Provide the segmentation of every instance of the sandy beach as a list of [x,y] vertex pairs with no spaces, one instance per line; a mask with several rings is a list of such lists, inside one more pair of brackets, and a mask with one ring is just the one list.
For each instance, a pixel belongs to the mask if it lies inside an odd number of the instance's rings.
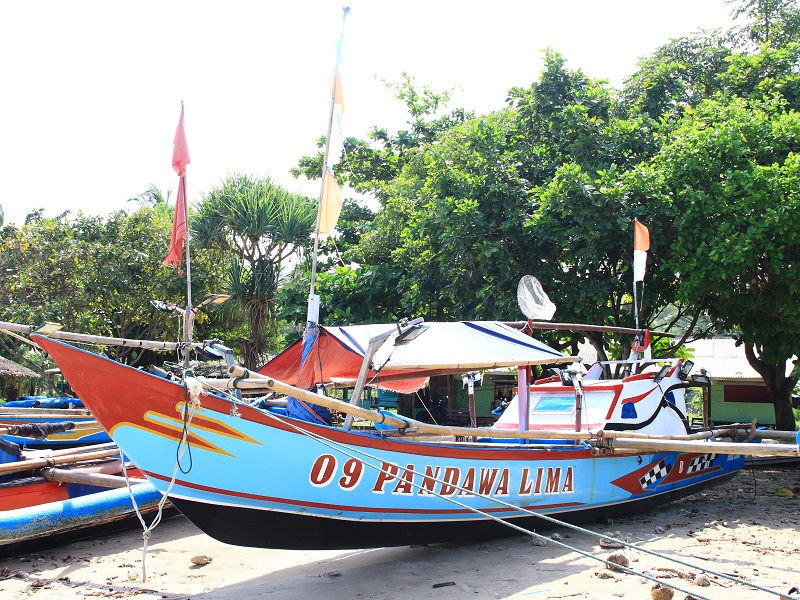
[[[631,568],[679,587],[673,598],[775,598],[800,584],[800,464],[744,470],[728,484],[665,506],[657,511],[609,523],[586,525],[594,532],[620,535],[638,548],[658,554],[648,554],[637,549],[601,547],[596,536],[562,527],[539,533],[556,537],[545,542],[518,534],[491,542],[339,551],[295,551],[252,549],[229,546],[209,538],[180,516],[164,521],[152,532],[147,553],[143,555],[141,530],[134,530],[0,561],[0,596],[5,599],[96,597],[105,598],[240,600],[247,598],[314,599],[476,598],[559,599],[652,598],[652,581],[638,574],[617,573],[591,557],[606,558],[614,552],[625,552]],[[750,585],[739,585],[721,577],[721,573],[736,576]],[[192,563],[200,556],[211,559],[205,566]],[[666,558],[678,558],[685,564],[677,564]]]

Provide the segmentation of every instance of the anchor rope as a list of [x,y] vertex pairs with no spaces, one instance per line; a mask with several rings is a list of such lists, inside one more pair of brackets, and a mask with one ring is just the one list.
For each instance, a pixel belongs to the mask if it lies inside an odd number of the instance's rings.
[[[714,575],[740,585],[747,586],[783,598],[789,597],[765,587],[727,574],[702,567],[652,550],[563,521],[521,506],[517,506],[499,499],[455,485],[456,490],[470,493],[475,496],[576,531],[619,544],[631,549],[696,570]],[[432,490],[426,489],[430,494],[528,535],[545,540],[602,563],[608,567],[641,577],[690,595],[699,600],[714,600],[703,596],[698,596],[696,590],[687,590],[642,572],[616,564],[560,541],[542,535],[463,503],[451,497],[441,495]],[[264,411],[268,416],[332,449],[352,458],[359,459],[356,455],[360,455],[369,459],[382,462],[379,458],[371,454],[328,439],[320,435],[303,429],[275,415]],[[405,469],[413,474],[450,486],[454,484],[434,477],[430,477],[412,469]],[[365,461],[365,465],[387,475],[397,476],[382,467]],[[411,487],[422,489],[421,485],[410,480]]]
[[[444,485],[453,486],[458,492],[465,492],[477,497],[563,527],[601,539],[614,542],[630,549],[728,580],[735,584],[749,587],[782,598],[790,598],[784,594],[752,582],[747,581],[728,574],[710,569],[633,544],[618,538],[609,536],[566,522],[536,511],[509,503],[493,496],[486,495],[419,472],[413,469],[403,469],[416,475]],[[697,592],[684,589],[650,575],[611,562],[557,540],[542,535],[458,501],[451,497],[441,495],[430,489],[426,489],[427,493],[434,496],[533,537],[552,542],[559,546],[602,563],[611,568],[641,577],[690,595],[698,600],[714,600],[697,594]],[[375,461],[384,462],[379,458],[365,451],[353,448],[302,428],[270,412],[256,409],[267,417],[280,422],[289,428],[351,458],[359,460],[359,455]],[[362,461],[367,466],[381,473],[395,477],[397,474],[369,462]],[[209,391],[213,391],[223,396],[230,396],[230,392],[210,386]],[[421,485],[412,480],[408,483],[415,488],[422,489]],[[174,473],[169,489],[175,484]]]
[[134,497],[127,471],[124,467],[124,460],[122,451],[120,449],[120,457],[123,462],[123,470],[129,494],[136,515],[143,529],[142,538],[143,538],[142,581],[146,583],[146,560],[149,540],[152,532],[161,521],[163,516],[163,510],[169,495],[177,479],[178,470],[185,474],[191,471],[191,461],[188,469],[184,470],[181,464],[181,460],[185,450],[190,447],[188,440],[190,434],[189,429],[190,424],[197,408],[201,407],[200,396],[202,389],[202,384],[193,377],[188,377],[184,374],[183,386],[184,390],[184,404],[182,414],[183,424],[181,437],[176,452],[176,461],[170,481],[158,504],[157,512],[150,525],[147,525]]

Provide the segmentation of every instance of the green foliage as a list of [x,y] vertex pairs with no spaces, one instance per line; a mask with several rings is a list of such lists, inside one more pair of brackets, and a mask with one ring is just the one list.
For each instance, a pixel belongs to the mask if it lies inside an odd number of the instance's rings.
[[757,46],[766,45],[776,48],[795,42],[800,42],[800,8],[795,0],[730,0],[727,2],[735,7],[732,14],[734,18],[745,17],[751,20],[737,30],[738,42],[742,44],[749,43]]
[[[397,311],[395,295],[391,293],[397,282],[399,275],[399,269],[389,266],[369,267],[336,266],[325,271],[318,273],[316,291],[320,296],[320,322],[334,326],[375,323],[393,322],[405,315]],[[309,273],[298,271],[295,280],[283,287],[279,296],[280,318],[288,322],[297,324],[305,322],[307,305]]]
[[238,340],[246,367],[253,368],[263,363],[268,352],[268,340],[276,340],[275,302],[284,271],[308,247],[316,216],[316,204],[310,199],[291,193],[267,179],[255,179],[249,176],[237,174],[227,177],[222,186],[213,190],[203,198],[191,220],[193,238],[200,247],[215,253],[227,270],[227,287],[232,297],[231,301],[246,317],[249,324],[248,337]]
[[650,167],[655,185],[671,197],[675,219],[671,251],[664,266],[681,275],[677,298],[705,306],[718,329],[737,332],[751,363],[764,378],[774,397],[779,428],[789,427],[788,395],[797,380],[785,377],[786,361],[800,353],[800,339],[792,334],[800,324],[800,305],[795,301],[800,291],[800,281],[795,272],[800,256],[800,180],[800,115],[778,99],[756,100],[723,98],[705,101],[688,113]]
[[[385,198],[385,185],[397,176],[418,148],[435,140],[440,134],[473,116],[462,109],[457,109],[443,116],[436,116],[440,109],[444,108],[449,100],[449,92],[436,92],[426,85],[421,88],[415,86],[412,77],[404,72],[402,82],[390,83],[384,82],[387,88],[393,92],[394,98],[403,102],[409,114],[408,128],[391,135],[387,129],[376,126],[372,128],[365,141],[350,137],[344,140],[342,154],[339,165],[334,169],[338,182],[343,185],[348,184],[358,192],[371,193],[381,201]],[[291,171],[295,177],[304,176],[311,180],[320,179],[324,152],[320,151],[316,155],[300,158],[298,166]],[[323,136],[316,142],[320,150],[326,144]]]
[[624,115],[642,114],[655,123],[664,120],[668,123],[678,121],[686,107],[695,106],[724,87],[722,80],[728,70],[730,59],[734,53],[726,36],[716,32],[707,32],[696,36],[674,39],[659,48],[649,56],[640,59],[637,71],[627,78],[619,97],[619,111]]
[[169,203],[168,202],[171,191],[167,191],[166,197],[163,193],[155,184],[150,183],[147,189],[141,193],[128,199],[128,202],[134,202],[141,206],[156,206]]
[[[3,240],[0,249],[0,267],[6,275],[0,282],[0,301],[4,307],[2,319],[27,325],[56,320],[68,330],[116,337],[142,339],[176,339],[175,330],[166,317],[154,311],[148,301],[156,299],[182,304],[186,294],[184,280],[161,263],[168,250],[173,212],[165,205],[141,208],[132,214],[120,211],[105,217],[92,217],[81,214],[71,219],[65,214],[50,219],[36,213],[22,228],[8,226],[3,229]],[[197,294],[217,284],[203,257],[195,257],[193,263],[193,283]],[[132,349],[110,349],[106,350],[122,361],[136,364],[152,357]]]

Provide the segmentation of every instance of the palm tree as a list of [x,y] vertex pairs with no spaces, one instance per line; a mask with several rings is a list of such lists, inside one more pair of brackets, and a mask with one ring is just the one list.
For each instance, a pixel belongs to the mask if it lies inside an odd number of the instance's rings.
[[246,367],[254,368],[260,365],[265,357],[266,333],[275,316],[275,298],[285,269],[308,247],[315,224],[316,205],[311,199],[289,192],[269,179],[255,179],[248,175],[234,174],[227,177],[219,188],[214,189],[201,200],[191,220],[192,237],[195,247],[221,250],[231,257],[228,276],[232,300],[246,313],[249,326],[249,338],[238,341]]
[[166,197],[159,188],[154,184],[150,183],[145,191],[127,199],[128,202],[135,202],[142,206],[149,206],[153,207],[167,204],[171,191],[167,190]]

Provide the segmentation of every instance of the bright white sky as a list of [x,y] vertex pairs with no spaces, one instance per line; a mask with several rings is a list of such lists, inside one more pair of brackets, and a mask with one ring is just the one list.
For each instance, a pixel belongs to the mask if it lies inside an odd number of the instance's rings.
[[[288,173],[301,156],[311,154],[327,125],[329,84],[345,0],[219,1],[140,0],[133,2],[39,0],[0,3],[0,202],[7,222],[21,224],[30,210],[44,207],[47,217],[69,210],[101,215],[119,208],[136,208],[125,200],[145,190],[151,182],[164,191],[177,189],[177,177],[171,169],[172,142],[183,99],[185,106],[186,132],[192,161],[187,176],[189,199],[195,201],[233,171],[270,177],[291,190],[316,197],[320,185],[292,178]],[[438,91],[457,87],[450,105],[485,113],[502,108],[509,87],[530,85],[541,73],[543,48],[552,47],[564,55],[570,67],[618,85],[635,70],[636,60],[671,39],[703,29],[731,26],[730,9],[723,0],[494,0],[488,3],[471,0],[351,0],[343,50],[343,78],[346,109],[341,126],[342,135],[363,137],[371,125],[402,128],[404,112],[379,80],[398,81],[403,70]]]

